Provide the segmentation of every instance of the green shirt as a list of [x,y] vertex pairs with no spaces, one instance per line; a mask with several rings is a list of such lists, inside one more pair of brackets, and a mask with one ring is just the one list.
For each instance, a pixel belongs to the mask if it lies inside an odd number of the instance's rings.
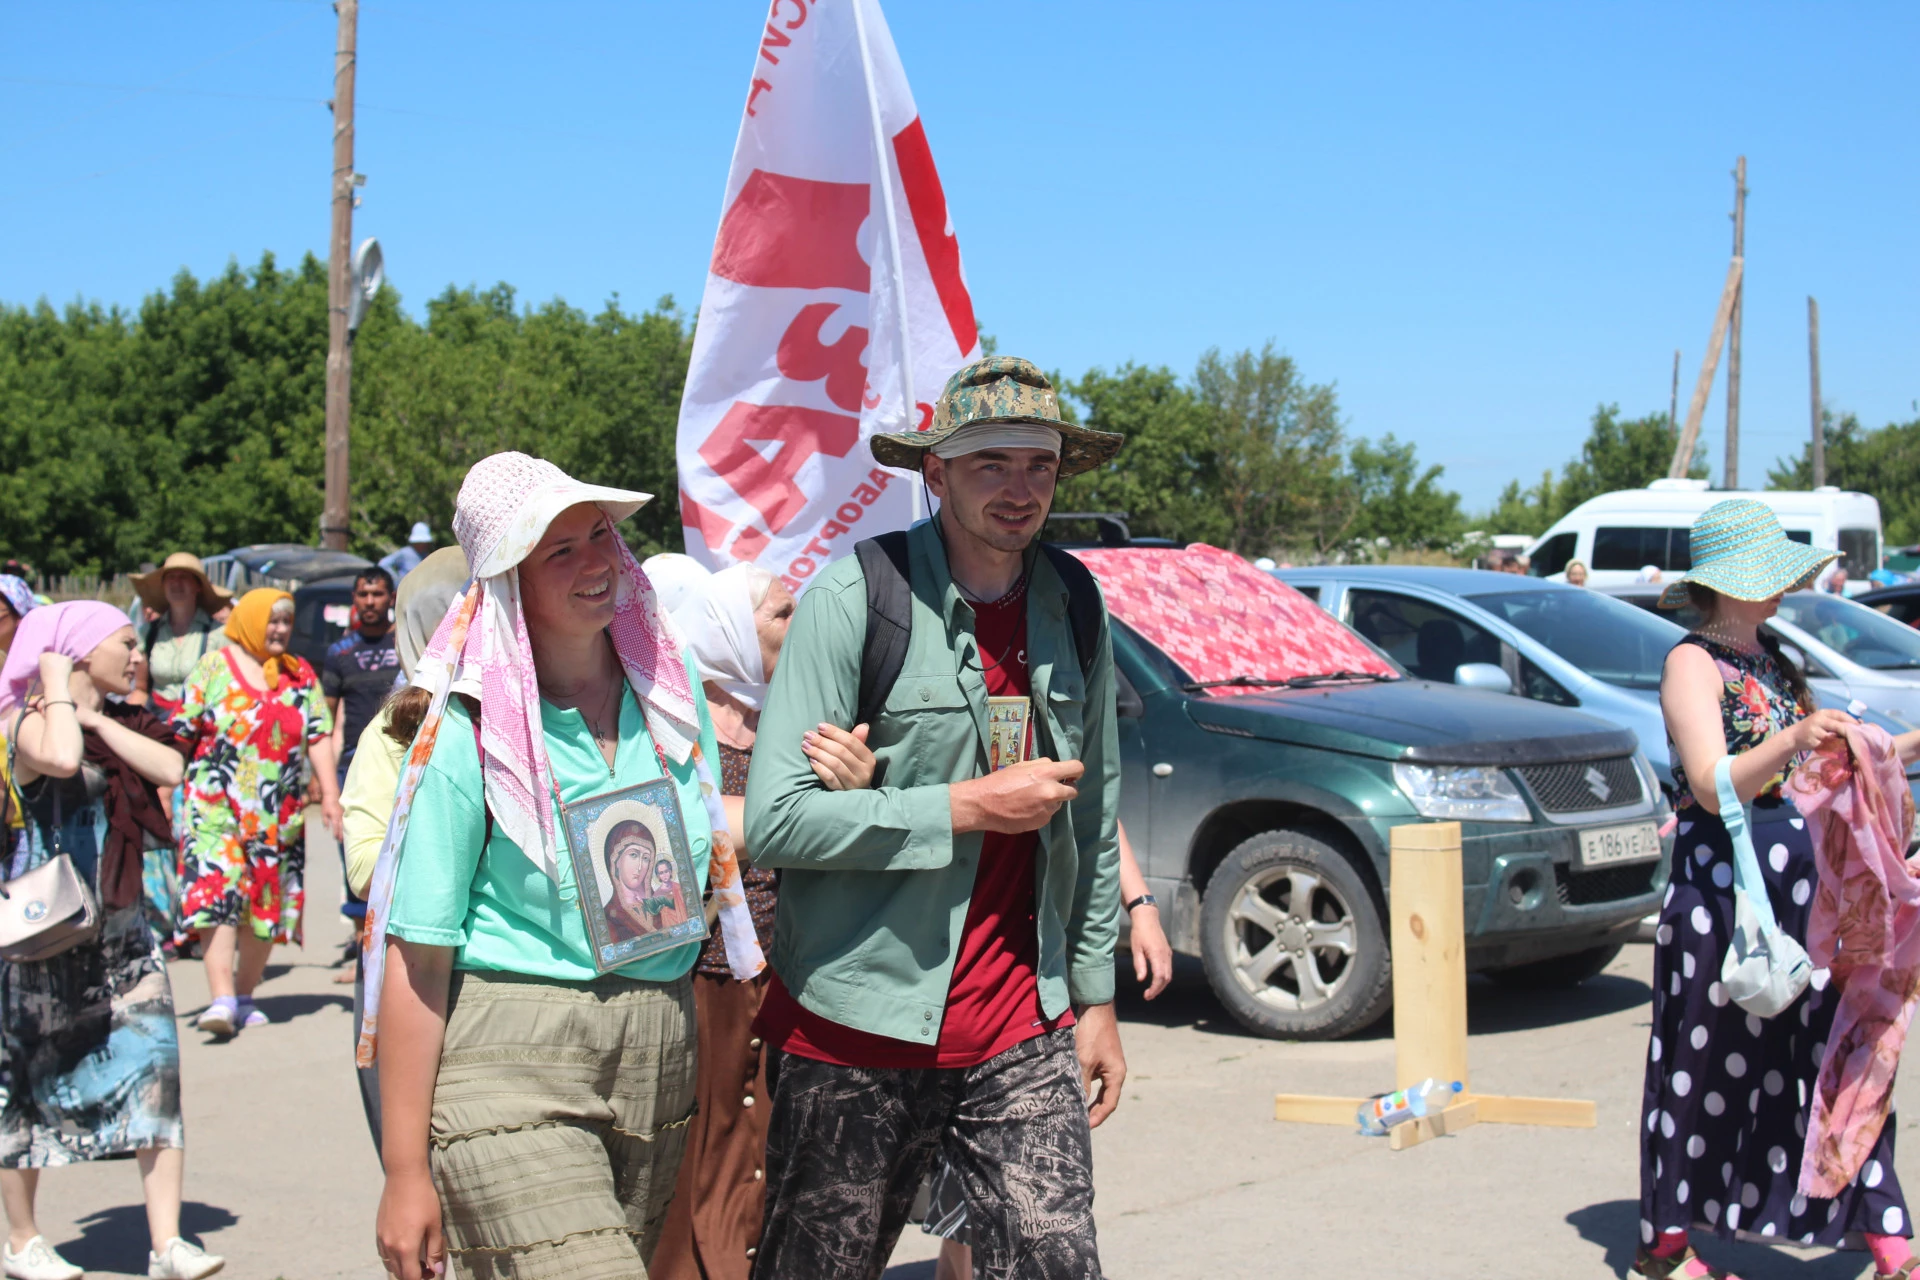
[[[415,943],[456,948],[455,968],[516,973],[565,982],[589,982],[597,976],[557,806],[554,817],[560,841],[558,882],[550,879],[495,822],[489,839],[472,719],[462,699],[450,703],[414,800],[398,866],[389,926],[391,935]],[[621,701],[619,737],[613,778],[582,714],[541,701],[541,716],[551,769],[562,798],[569,803],[660,777],[660,764],[640,706],[628,687]],[[712,829],[692,758],[672,768],[700,890],[705,892]],[[657,982],[675,980],[693,967],[700,945],[689,943],[613,970],[624,977]],[[707,761],[719,758],[704,698],[696,697],[700,715],[700,748]],[[685,659],[695,690],[701,685],[689,652]]]
[[230,643],[224,629],[215,625],[204,611],[196,611],[192,625],[186,633],[176,636],[169,616],[164,616],[152,623],[146,641],[151,689],[158,697],[176,702],[180,699],[185,683],[201,658]]
[[[756,866],[783,869],[771,964],[791,993],[811,1011],[842,1025],[919,1044],[937,1043],[982,843],[981,833],[952,833],[948,785],[986,773],[987,691],[973,629],[973,610],[950,580],[942,539],[930,521],[909,532],[914,599],[912,633],[904,666],[868,738],[880,763],[874,788],[846,793],[821,786],[801,750],[802,734],[823,722],[849,727],[856,710],[867,614],[864,579],[856,557],[846,557],[822,573],[801,601],[780,657],[758,729],[746,800],[747,850]],[[1045,1016],[1111,1000],[1119,908],[1117,822],[1120,770],[1110,632],[1103,617],[1095,659],[1083,680],[1067,612],[1067,590],[1049,562],[1034,550],[1027,607],[1028,657],[1041,754],[1086,763],[1077,798],[1039,831],[1036,896],[1040,999]]]

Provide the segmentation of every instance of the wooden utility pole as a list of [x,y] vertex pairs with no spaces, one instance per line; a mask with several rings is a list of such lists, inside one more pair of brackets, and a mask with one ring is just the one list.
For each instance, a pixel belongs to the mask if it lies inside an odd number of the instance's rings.
[[1718,365],[1743,273],[1743,260],[1737,256],[1731,262],[1711,332],[1708,347],[1690,404],[1689,413],[1676,444],[1668,478],[1686,478],[1693,458],[1708,396]]
[[335,82],[332,109],[334,121],[329,268],[329,342],[325,388],[325,494],[320,543],[327,549],[346,550],[348,543],[350,509],[349,428],[351,354],[348,312],[352,287],[351,236],[355,184],[354,161],[354,92],[356,61],[357,0],[335,0],[338,23]]
[[[1741,342],[1743,281],[1733,296],[1728,338],[1728,379],[1726,393],[1727,417],[1723,484],[1727,490],[1739,489],[1739,429],[1741,378]],[[1744,260],[1744,211],[1747,192],[1745,157],[1737,157],[1734,174],[1736,181],[1735,207],[1732,217],[1734,228],[1733,258],[1738,261]]]
[[1670,394],[1669,430],[1677,435],[1679,428],[1677,413],[1677,398],[1681,364],[1681,350],[1675,349]]
[[1811,417],[1811,446],[1810,455],[1813,487],[1817,488],[1826,484],[1823,421],[1819,350],[1819,315],[1816,298],[1808,296]]

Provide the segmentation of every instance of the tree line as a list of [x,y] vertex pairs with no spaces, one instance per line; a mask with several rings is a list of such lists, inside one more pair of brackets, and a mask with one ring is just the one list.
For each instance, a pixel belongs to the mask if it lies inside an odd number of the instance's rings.
[[[311,254],[289,270],[267,255],[249,270],[235,264],[204,282],[185,271],[134,309],[0,305],[0,550],[52,575],[121,572],[183,548],[205,554],[255,542],[316,542],[323,495],[327,271]],[[1580,455],[1530,488],[1512,482],[1489,513],[1469,516],[1438,465],[1423,464],[1411,442],[1355,436],[1343,418],[1334,384],[1311,381],[1271,343],[1259,351],[1207,352],[1185,378],[1167,366],[1128,365],[1057,378],[1070,416],[1129,437],[1118,464],[1064,483],[1056,509],[1127,512],[1134,533],[1213,543],[1250,555],[1372,557],[1383,549],[1459,551],[1467,531],[1537,533],[1587,496],[1665,475],[1673,440],[1666,414],[1628,419],[1612,404],[1596,410]],[[390,287],[380,293],[356,339],[353,356],[351,547],[372,557],[397,546],[417,519],[447,538],[458,481],[474,460],[503,448],[539,453],[574,474],[659,495],[623,529],[640,553],[681,547],[674,431],[692,343],[692,322],[668,297],[637,313],[614,297],[593,315],[558,300],[526,307],[506,285],[446,289],[413,318]],[[1877,483],[1894,539],[1920,538],[1919,470],[1899,463],[1920,455],[1920,420],[1866,433],[1849,416],[1829,428],[1828,477],[1839,485]],[[1776,467],[1775,484],[1797,482],[1805,460]],[[1890,495],[1880,476],[1911,478]]]

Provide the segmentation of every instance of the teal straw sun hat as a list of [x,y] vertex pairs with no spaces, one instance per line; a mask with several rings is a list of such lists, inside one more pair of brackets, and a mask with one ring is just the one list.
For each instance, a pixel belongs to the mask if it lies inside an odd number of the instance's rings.
[[1698,583],[1726,596],[1745,601],[1760,601],[1806,586],[1840,554],[1789,540],[1772,509],[1758,500],[1742,498],[1722,501],[1711,507],[1696,520],[1690,530],[1691,568],[1682,578],[1669,584],[1658,599],[1659,608],[1676,609],[1687,603],[1686,583]]

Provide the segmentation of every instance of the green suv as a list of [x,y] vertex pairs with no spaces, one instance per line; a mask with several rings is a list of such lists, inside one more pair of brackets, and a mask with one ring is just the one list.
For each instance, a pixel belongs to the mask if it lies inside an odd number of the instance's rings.
[[1632,732],[1576,711],[1458,685],[1415,679],[1302,595],[1227,552],[1198,545],[1180,549],[1115,548],[1077,552],[1100,580],[1113,618],[1123,772],[1121,815],[1177,951],[1202,958],[1214,992],[1243,1026],[1273,1038],[1334,1038],[1365,1028],[1386,1012],[1391,994],[1387,905],[1390,829],[1409,822],[1456,819],[1462,826],[1468,966],[1505,982],[1544,987],[1572,985],[1599,973],[1661,899],[1671,847],[1670,811]]

